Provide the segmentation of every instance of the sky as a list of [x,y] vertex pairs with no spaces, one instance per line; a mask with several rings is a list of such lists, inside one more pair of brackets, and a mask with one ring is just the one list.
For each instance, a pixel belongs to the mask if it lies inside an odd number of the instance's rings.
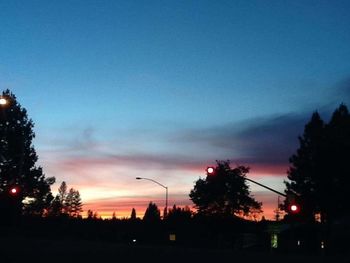
[[[142,216],[149,202],[153,200],[162,210],[165,203],[165,189],[147,180],[134,180],[139,177],[154,179],[169,188],[169,205],[194,207],[188,195],[196,180],[206,177],[205,168],[215,164],[215,160],[231,160],[232,165],[245,165],[251,167],[248,177],[283,192],[289,164],[288,159],[298,148],[298,137],[314,111],[318,111],[326,121],[340,103],[350,103],[350,1],[301,1],[204,1],[92,1],[88,0],[54,1],[10,1],[0,0],[0,90],[10,89],[35,123],[36,138],[33,142],[39,157],[38,165],[42,166],[46,176],[55,176],[56,182],[52,189],[55,194],[62,180],[80,192],[84,205],[84,215],[89,208],[106,218],[115,212],[118,217],[129,217],[134,206],[138,216]],[[270,220],[277,205],[277,195],[250,183],[252,195],[263,204],[264,216]]]

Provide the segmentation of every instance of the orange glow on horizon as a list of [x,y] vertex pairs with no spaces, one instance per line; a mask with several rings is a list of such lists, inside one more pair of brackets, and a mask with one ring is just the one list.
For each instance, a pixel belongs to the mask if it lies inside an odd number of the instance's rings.
[[[118,219],[130,218],[131,214],[133,208],[135,208],[137,217],[142,219],[150,201],[156,203],[162,215],[164,210],[163,200],[159,200],[133,199],[128,200],[119,201],[93,201],[86,203],[84,203],[82,217],[85,218],[87,217],[87,211],[90,210],[97,213],[97,215],[103,219],[111,219],[114,212]],[[267,201],[263,202],[263,213],[260,214],[254,219],[251,217],[246,219],[257,220],[261,220],[263,216],[266,220],[275,220],[275,215],[276,213],[277,203],[272,202],[274,201],[273,199],[271,203]],[[194,212],[193,204],[189,202],[180,206],[181,200],[177,200],[180,202],[174,204],[178,207],[183,207],[187,206]],[[174,203],[170,202],[168,208],[169,209],[173,208]]]
[[[152,165],[147,165],[150,161],[139,156],[133,157],[98,157],[61,158],[53,158],[52,153],[47,153],[51,162],[47,163],[45,168],[49,171],[47,174],[60,175],[61,179],[52,188],[53,194],[56,195],[58,187],[62,181],[66,181],[68,188],[72,187],[80,192],[83,205],[82,217],[86,217],[88,209],[96,213],[103,218],[111,218],[114,211],[117,218],[130,218],[132,209],[135,208],[137,217],[142,218],[150,201],[155,202],[163,215],[165,203],[165,192],[163,188],[151,183],[140,184],[134,179],[141,175],[144,177],[152,178],[165,184],[169,187],[169,197],[168,208],[172,208],[174,204],[179,207],[187,206],[193,210],[193,205],[188,196],[197,178],[206,174],[203,169],[208,163],[196,163],[178,167],[160,167],[151,162]],[[273,188],[282,191],[283,183],[285,176],[281,171],[287,168],[280,166],[276,167],[258,166],[256,164],[248,175],[249,177]],[[274,219],[277,206],[277,197],[275,193],[265,192],[261,187],[252,184],[249,189],[256,200],[263,203],[263,212],[259,217],[263,216],[267,219],[272,220]],[[210,168],[207,172],[213,172]]]

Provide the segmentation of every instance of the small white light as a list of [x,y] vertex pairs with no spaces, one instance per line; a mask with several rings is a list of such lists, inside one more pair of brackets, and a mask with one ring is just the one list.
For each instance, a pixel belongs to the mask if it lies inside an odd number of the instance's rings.
[[131,240],[134,242],[132,243],[136,243],[137,240],[135,239]]

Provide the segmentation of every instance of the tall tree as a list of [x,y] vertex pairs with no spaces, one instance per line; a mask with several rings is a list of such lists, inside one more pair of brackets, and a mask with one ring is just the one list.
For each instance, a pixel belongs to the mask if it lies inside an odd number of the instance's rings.
[[74,189],[75,188],[70,188],[70,189],[66,197],[65,204],[66,213],[71,217],[79,217],[81,212],[82,212],[82,203],[79,191]]
[[[347,195],[347,188],[350,182],[349,176],[350,168],[348,164],[350,160],[350,116],[347,107],[342,104],[334,112],[329,123],[325,125],[318,113],[314,113],[311,119],[305,126],[303,136],[299,137],[299,141],[300,145],[296,153],[290,159],[291,166],[288,171],[288,177],[289,181],[285,182],[286,186],[286,193],[295,193],[301,205],[301,215],[306,219],[313,221],[315,214],[321,214],[321,222],[331,221],[336,217],[340,217],[349,213],[350,206]],[[288,200],[284,203],[287,204]]]
[[56,201],[57,199],[60,207],[60,214],[66,214],[67,212],[66,201],[68,193],[67,189],[67,185],[65,181],[63,181],[59,187],[58,189],[58,193],[56,197]]
[[0,204],[3,210],[7,208],[6,199],[10,187],[15,186],[19,189],[16,201],[12,206],[16,206],[19,214],[24,210],[28,214],[42,215],[48,207],[53,198],[50,187],[55,181],[54,177],[46,178],[41,167],[36,165],[38,158],[32,142],[35,136],[33,129],[34,125],[33,121],[28,118],[27,111],[18,102],[15,95],[8,90],[2,92],[1,97],[5,103],[0,104],[0,193],[4,198],[0,198]]
[[324,208],[322,208],[321,213],[325,213],[326,219],[333,221],[334,218],[350,214],[350,204],[348,194],[347,192],[350,185],[350,165],[349,167],[350,159],[350,115],[347,107],[342,103],[334,112],[330,121],[326,128],[326,133],[328,138],[328,142],[326,151],[327,155],[327,168],[323,175],[322,181],[325,185],[323,188],[323,202]]
[[136,215],[136,211],[135,208],[132,208],[131,217],[130,215],[130,220],[136,221],[135,220],[137,219]]
[[144,221],[151,222],[157,222],[161,220],[160,213],[160,211],[156,204],[152,202],[150,202],[148,207],[145,212],[143,219]]
[[286,208],[290,205],[289,203],[295,201],[299,203],[302,208],[300,212],[301,217],[308,221],[313,219],[315,213],[319,210],[317,198],[320,196],[320,179],[326,164],[324,153],[326,137],[325,130],[325,125],[319,114],[316,111],[312,116],[310,120],[305,126],[303,135],[299,137],[299,143],[300,145],[296,153],[290,159],[291,166],[288,171],[288,178],[290,181],[286,181],[286,194],[290,197],[297,198],[297,200],[290,200],[291,198],[285,199],[285,210],[288,212]]
[[68,187],[65,181],[63,181],[59,187],[58,189],[58,193],[54,199],[51,204],[51,209],[49,215],[54,216],[59,216],[66,215],[72,217],[79,217],[81,212],[82,212],[82,203],[79,191],[74,189],[75,188],[71,188],[67,192]]
[[206,179],[198,179],[195,184],[189,195],[195,206],[198,210],[198,214],[209,215],[216,215],[224,217],[231,217],[234,215],[248,215],[254,211],[261,212],[261,203],[257,202],[250,194],[249,188],[246,183],[245,176],[249,171],[249,167],[239,166],[231,169],[229,161],[217,161],[217,165],[214,169],[214,173],[207,173]]

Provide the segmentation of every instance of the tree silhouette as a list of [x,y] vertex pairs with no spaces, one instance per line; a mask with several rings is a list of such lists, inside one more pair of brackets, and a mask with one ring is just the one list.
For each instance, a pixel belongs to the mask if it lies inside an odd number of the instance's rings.
[[9,187],[15,186],[19,189],[16,200],[11,204],[11,208],[16,207],[17,214],[21,214],[23,210],[26,214],[43,215],[48,208],[53,198],[50,187],[55,181],[55,177],[45,178],[42,168],[36,165],[38,158],[32,142],[35,136],[33,129],[34,125],[33,121],[28,118],[27,111],[18,103],[15,95],[8,90],[2,92],[2,97],[8,102],[4,105],[0,105],[0,192],[3,197],[0,202],[2,213],[6,215],[6,200]]
[[160,213],[160,211],[155,203],[150,202],[148,207],[145,212],[143,219],[144,221],[149,222],[157,222],[161,220]]
[[229,161],[217,161],[217,165],[214,170],[213,174],[207,173],[206,178],[197,180],[194,187],[191,191],[189,196],[198,210],[198,214],[209,215],[215,215],[223,217],[232,217],[234,214],[239,215],[248,215],[254,211],[261,211],[261,203],[257,202],[254,198],[250,196],[250,191],[245,179],[246,174],[249,172],[249,167],[239,166],[231,169]]
[[177,207],[175,204],[169,211],[167,216],[167,220],[176,222],[190,220],[192,216],[192,213],[189,207],[187,206],[183,208]]
[[89,209],[87,212],[87,219],[92,220],[94,216],[94,212],[93,211]]
[[66,197],[65,204],[66,213],[71,217],[79,217],[79,216],[82,211],[82,203],[79,191],[75,190],[74,188],[70,188],[70,189]]
[[[318,205],[317,196],[319,196],[319,180],[320,176],[323,172],[325,158],[324,154],[325,154],[324,148],[326,139],[325,134],[325,125],[319,114],[316,111],[312,116],[310,121],[305,126],[303,136],[299,137],[300,146],[297,151],[290,159],[291,166],[288,171],[288,178],[291,182],[285,182],[287,195],[294,198],[298,197],[297,203],[298,201],[302,209],[300,212],[301,216],[306,220],[313,220],[314,215],[318,209]],[[285,209],[288,213],[287,207],[296,200],[289,200],[290,198],[285,200]]]
[[[288,177],[289,181],[285,182],[286,186],[286,194],[295,193],[301,205],[301,213],[305,220],[313,220],[316,213],[320,213],[322,222],[331,221],[336,217],[340,217],[349,213],[350,205],[347,194],[347,187],[350,182],[349,174],[350,170],[349,164],[350,160],[350,116],[347,107],[342,104],[334,112],[329,123],[325,124],[317,112],[313,114],[311,119],[305,126],[303,136],[299,137],[299,141],[300,145],[297,151],[290,159],[291,166],[288,171]],[[284,206],[289,204],[287,199]]]
[[72,217],[79,217],[81,212],[82,212],[82,203],[79,191],[74,189],[75,188],[71,188],[67,192],[68,187],[65,181],[63,181],[58,189],[58,193],[55,197],[51,203],[51,205],[49,215],[52,216],[62,216],[64,215]]
[[114,221],[117,220],[116,214],[115,210],[112,214],[112,218],[110,218]]
[[132,208],[130,219],[131,220],[135,221],[137,219],[136,215],[136,211],[135,208]]

